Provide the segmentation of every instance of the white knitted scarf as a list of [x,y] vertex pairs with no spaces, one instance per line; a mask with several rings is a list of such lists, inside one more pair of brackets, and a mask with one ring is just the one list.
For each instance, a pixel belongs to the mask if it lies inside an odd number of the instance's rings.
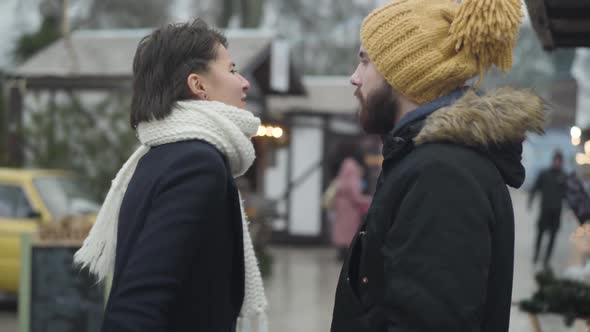
[[[119,212],[124,195],[139,161],[153,146],[194,139],[201,139],[215,146],[228,160],[234,178],[244,174],[252,164],[255,158],[255,152],[250,139],[255,135],[260,124],[260,120],[248,111],[214,101],[182,101],[177,103],[171,114],[163,120],[156,120],[139,124],[137,130],[141,145],[121,168],[112,182],[111,187],[97,217],[96,222],[82,246],[76,253],[74,259],[75,263],[87,268],[101,280],[113,275],[114,269]],[[268,307],[261,276],[248,229],[248,222],[240,199],[242,217],[245,276],[245,293],[238,323],[238,332],[258,331],[263,332],[268,331],[266,311]]]

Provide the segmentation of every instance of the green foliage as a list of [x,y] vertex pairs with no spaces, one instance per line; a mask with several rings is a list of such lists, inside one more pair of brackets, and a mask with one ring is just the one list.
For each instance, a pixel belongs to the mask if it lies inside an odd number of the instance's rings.
[[17,61],[20,62],[24,61],[32,56],[42,49],[59,39],[61,36],[58,20],[54,18],[45,18],[40,28],[37,32],[30,34],[25,34],[18,39],[14,52],[14,56]]
[[546,270],[536,275],[536,279],[539,286],[538,290],[531,299],[520,301],[520,307],[523,311],[536,314],[543,313],[551,313],[563,315],[566,325],[571,326],[575,319],[584,319],[586,320],[590,318],[590,285],[576,281],[555,278],[551,270]]
[[128,96],[124,95],[111,96],[93,106],[83,105],[76,96],[70,95],[67,102],[54,103],[50,101],[48,107],[38,110],[29,112],[30,118],[24,123],[25,151],[26,159],[31,166],[45,168],[54,168],[72,170],[89,181],[91,193],[98,200],[102,200],[108,190],[109,186],[117,171],[132,153],[137,141],[134,131],[128,126]]
[[8,159],[7,154],[6,137],[7,139],[7,123],[8,117],[7,117],[3,85],[3,81],[4,80],[0,79],[0,165],[5,165]]
[[237,14],[240,18],[240,27],[245,28],[255,28],[259,27],[262,20],[264,8],[264,0],[222,0],[221,12],[217,20],[217,27],[227,28],[232,17]]
[[107,29],[118,28],[139,28],[154,27],[162,25],[168,21],[170,8],[172,1],[154,0],[93,0],[89,16],[86,20],[81,22],[84,25],[91,28]]
[[273,260],[273,256],[270,255],[266,246],[262,247],[255,248],[255,253],[257,257],[262,278],[267,278],[271,276],[272,272]]
[[242,1],[242,9],[241,14],[242,26],[245,28],[257,28],[260,24],[262,19],[264,6],[264,0],[249,0],[247,1]]

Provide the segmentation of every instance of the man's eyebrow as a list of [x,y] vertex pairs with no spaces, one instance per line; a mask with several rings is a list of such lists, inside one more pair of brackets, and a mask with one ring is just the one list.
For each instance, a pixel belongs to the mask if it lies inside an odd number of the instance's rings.
[[230,68],[232,68],[236,67],[236,64],[233,62],[230,63]]

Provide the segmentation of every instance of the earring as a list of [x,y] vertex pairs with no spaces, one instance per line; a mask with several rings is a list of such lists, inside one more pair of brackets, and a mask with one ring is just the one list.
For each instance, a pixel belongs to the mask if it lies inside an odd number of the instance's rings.
[[208,100],[208,98],[207,94],[204,93],[199,95],[202,100]]

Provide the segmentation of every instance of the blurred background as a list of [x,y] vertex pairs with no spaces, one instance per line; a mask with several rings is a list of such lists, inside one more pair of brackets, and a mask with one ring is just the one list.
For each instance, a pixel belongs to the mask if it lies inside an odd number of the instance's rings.
[[[238,183],[245,197],[257,253],[263,270],[271,311],[271,331],[328,331],[336,283],[341,263],[332,239],[332,229],[338,221],[331,219],[331,187],[343,161],[352,157],[363,169],[362,191],[368,196],[373,192],[381,164],[380,138],[363,135],[356,121],[357,102],[348,78],[356,66],[360,26],[367,13],[388,1],[371,0],[0,0],[0,231],[0,331],[81,331],[95,331],[100,322],[102,294],[100,288],[71,268],[71,253],[85,236],[117,170],[137,146],[137,139],[128,124],[132,58],[139,40],[157,26],[173,22],[183,22],[198,17],[225,31],[237,69],[252,83],[247,106],[263,121],[254,142],[257,153],[256,163]],[[590,2],[579,0],[528,0],[512,70],[507,76],[493,71],[484,78],[484,90],[507,85],[532,89],[547,101],[550,107],[545,136],[530,136],[525,143],[523,160],[528,176],[522,189],[512,191],[517,225],[514,302],[531,297],[538,287],[534,277],[539,268],[532,262],[539,202],[527,209],[528,193],[541,171],[550,167],[555,150],[562,151],[564,172],[575,175],[585,189],[590,181],[590,49],[583,48],[590,46]],[[575,270],[578,280],[590,281],[590,265],[584,270],[590,253],[590,228],[582,226],[566,202],[550,265],[557,276]],[[561,315],[541,315],[540,326],[515,304],[510,331],[582,331],[587,328],[580,320],[567,327]]]

